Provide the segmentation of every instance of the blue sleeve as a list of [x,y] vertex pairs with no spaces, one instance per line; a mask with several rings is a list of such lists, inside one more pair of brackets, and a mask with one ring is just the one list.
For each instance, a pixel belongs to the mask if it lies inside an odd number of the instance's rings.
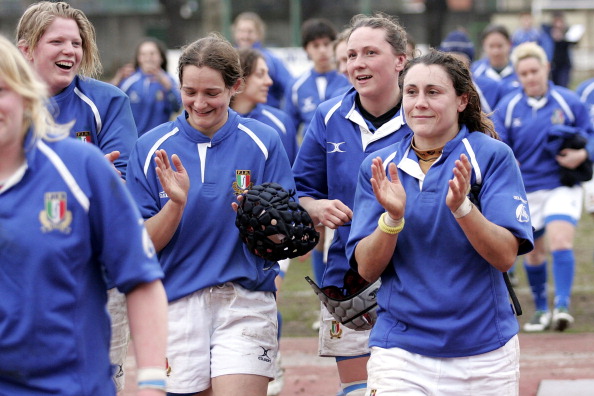
[[127,293],[140,283],[150,282],[163,277],[163,272],[156,258],[156,253],[137,208],[124,183],[117,175],[109,163],[98,153],[94,156],[89,156],[86,170],[90,183],[91,192],[89,210],[89,216],[91,227],[93,248],[97,256],[104,267],[109,284],[117,286],[120,291]]
[[353,208],[353,216],[348,240],[346,244],[346,255],[352,268],[356,270],[358,265],[355,259],[355,251],[358,244],[362,239],[372,234],[377,226],[377,222],[380,216],[385,210],[379,203],[374,195],[370,180],[371,178],[371,168],[372,158],[376,158],[377,154],[370,154],[362,163],[359,170]]
[[328,194],[326,146],[325,139],[325,132],[326,126],[324,122],[323,114],[317,110],[299,149],[293,166],[293,170],[298,193],[300,197],[307,196],[316,199],[322,199],[327,198]]
[[293,84],[289,85],[285,93],[284,107],[283,109],[293,123],[295,131],[299,131],[299,128],[303,121],[301,115],[298,105],[298,97],[297,99],[297,103],[294,102],[293,97],[293,87],[294,81]]
[[491,118],[494,124],[495,130],[498,134],[501,140],[507,144],[511,147],[510,137],[508,133],[507,129],[505,125],[505,113],[507,109],[507,101],[500,101],[494,110],[493,114]]
[[148,219],[152,217],[161,210],[160,202],[159,198],[160,184],[156,175],[154,160],[152,156],[148,161],[147,174],[145,177],[144,168],[146,165],[146,161],[148,154],[143,151],[138,140],[132,151],[128,165],[128,177],[126,185],[138,207],[143,218]]
[[130,104],[129,97],[122,93],[110,99],[107,107],[102,114],[102,126],[101,131],[98,135],[98,145],[102,152],[106,154],[116,150],[120,152],[120,157],[116,160],[114,165],[122,174],[122,178],[126,179],[126,169],[131,150],[138,136],[137,131]]

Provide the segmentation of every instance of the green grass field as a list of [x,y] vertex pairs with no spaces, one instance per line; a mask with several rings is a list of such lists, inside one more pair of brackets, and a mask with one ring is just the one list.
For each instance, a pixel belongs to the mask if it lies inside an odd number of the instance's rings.
[[[303,277],[311,275],[311,267],[309,259],[302,261],[293,259],[279,295],[279,308],[283,315],[283,337],[298,337],[317,336],[317,331],[312,330],[311,325],[317,319],[319,302],[313,291]],[[594,221],[590,214],[584,214],[576,232],[575,253],[577,262],[572,300],[572,313],[575,318],[574,326],[567,331],[574,332],[594,332]],[[529,320],[534,311],[530,290],[527,284],[523,267],[519,264],[516,271],[520,283],[515,289],[525,314],[519,317],[520,325]],[[550,301],[552,302],[552,292],[554,287],[549,262],[549,289]],[[521,263],[521,259],[517,262]]]

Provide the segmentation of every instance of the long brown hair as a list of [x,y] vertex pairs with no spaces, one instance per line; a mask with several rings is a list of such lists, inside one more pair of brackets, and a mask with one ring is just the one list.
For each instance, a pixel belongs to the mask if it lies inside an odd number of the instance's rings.
[[441,66],[449,76],[452,82],[457,95],[460,96],[464,94],[468,94],[468,102],[466,107],[458,116],[458,123],[460,126],[465,125],[470,132],[478,131],[486,134],[496,139],[500,139],[494,127],[493,123],[482,110],[479,95],[476,89],[469,69],[463,62],[451,55],[434,49],[431,49],[427,54],[410,60],[406,65],[400,76],[399,84],[402,91],[404,78],[412,66],[419,64]]

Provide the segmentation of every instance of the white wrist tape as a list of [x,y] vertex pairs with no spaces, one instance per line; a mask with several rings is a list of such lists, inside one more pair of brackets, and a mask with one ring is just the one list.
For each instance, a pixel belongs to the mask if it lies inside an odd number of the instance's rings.
[[384,221],[386,225],[390,227],[394,227],[399,226],[402,222],[403,218],[402,217],[399,219],[393,219],[386,211],[386,215],[384,217]]
[[462,204],[453,212],[452,213],[456,219],[462,218],[463,217],[469,214],[472,209],[473,205],[469,198],[467,197],[466,197]]
[[137,373],[137,380],[139,389],[148,388],[163,390],[165,390],[166,380],[166,372],[164,367],[144,367],[142,368],[138,368]]

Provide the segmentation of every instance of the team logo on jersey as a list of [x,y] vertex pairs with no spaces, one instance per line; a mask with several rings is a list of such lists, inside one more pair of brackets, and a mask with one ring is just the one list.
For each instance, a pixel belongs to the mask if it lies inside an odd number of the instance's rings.
[[237,196],[241,194],[245,191],[243,190],[248,190],[254,185],[251,181],[251,170],[236,170],[236,179],[233,184],[233,188]]
[[88,131],[82,131],[80,132],[76,132],[76,138],[84,142],[91,143],[91,133]]
[[259,356],[258,357],[259,360],[269,363],[271,363],[271,360],[269,356],[268,355],[268,351],[269,353],[270,349],[267,349],[261,346],[260,346],[263,350],[263,354]]
[[332,339],[336,338],[340,339],[342,335],[342,330],[340,327],[340,323],[337,321],[333,320],[332,323],[330,330],[330,338]]
[[313,97],[305,97],[304,100],[302,108],[302,112],[306,113],[308,112],[315,111],[317,107],[313,100]]
[[160,101],[159,102],[164,100],[164,95],[163,91],[159,90],[156,93],[155,97],[156,101]]
[[44,196],[44,206],[45,210],[42,210],[39,214],[39,219],[42,225],[42,232],[49,232],[54,230],[58,230],[64,233],[71,233],[70,225],[72,221],[72,212],[67,210],[67,196],[65,192],[47,192]]
[[556,109],[553,113],[550,120],[553,125],[557,125],[564,124],[565,119],[565,115],[563,111],[560,109]]
[[517,220],[521,223],[527,223],[530,219],[526,205],[522,204],[520,204],[516,209],[516,216]]
[[344,153],[345,151],[340,148],[342,147],[339,147],[347,142],[327,142],[328,145],[332,145],[332,149],[329,151],[326,152],[329,153],[333,153],[337,152]]

